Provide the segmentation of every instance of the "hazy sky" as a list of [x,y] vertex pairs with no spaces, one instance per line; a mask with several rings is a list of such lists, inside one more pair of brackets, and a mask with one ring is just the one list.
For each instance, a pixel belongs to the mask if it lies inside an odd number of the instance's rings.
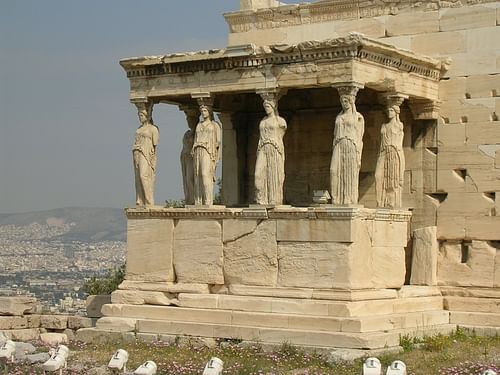
[[[0,2],[0,213],[21,212],[71,206],[106,207],[125,207],[133,204],[135,199],[131,147],[138,122],[135,107],[128,102],[129,82],[118,62],[121,58],[226,47],[227,27],[222,13],[239,9],[239,0],[144,0],[140,1],[122,0],[6,0]],[[156,105],[153,117],[161,132],[158,153],[158,171],[155,199],[157,203],[182,197],[182,188],[179,157],[182,135],[186,129],[185,116],[174,106]]]

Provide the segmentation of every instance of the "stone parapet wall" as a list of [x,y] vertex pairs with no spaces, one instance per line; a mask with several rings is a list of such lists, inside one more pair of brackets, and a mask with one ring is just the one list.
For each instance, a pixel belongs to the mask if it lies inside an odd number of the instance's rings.
[[229,209],[223,208],[205,209],[128,209],[128,246],[126,280],[142,282],[173,282],[181,284],[231,285],[235,284],[253,286],[339,289],[399,288],[404,284],[405,272],[405,258],[404,249],[407,244],[408,221],[411,216],[408,211],[380,210],[343,207],[290,208],[285,207],[272,209],[250,207],[246,209]]

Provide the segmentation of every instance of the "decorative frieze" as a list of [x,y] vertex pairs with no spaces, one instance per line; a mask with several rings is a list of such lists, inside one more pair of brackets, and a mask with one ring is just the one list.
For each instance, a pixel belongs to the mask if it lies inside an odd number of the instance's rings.
[[224,16],[229,26],[231,33],[241,33],[256,29],[261,30],[332,21],[342,21],[396,14],[418,10],[427,11],[433,11],[443,8],[457,8],[469,5],[494,2],[496,0],[450,0],[446,1],[438,0],[401,0],[387,1],[365,0],[356,1],[348,0],[330,0],[294,5],[290,5],[254,10],[249,10],[225,13]]

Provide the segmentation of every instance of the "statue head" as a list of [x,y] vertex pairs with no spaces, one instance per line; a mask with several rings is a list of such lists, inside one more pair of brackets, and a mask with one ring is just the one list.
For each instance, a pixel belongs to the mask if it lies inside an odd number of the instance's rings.
[[342,107],[344,111],[348,111],[354,108],[355,100],[355,96],[350,94],[341,94],[340,97],[340,102]]
[[211,112],[210,108],[206,105],[202,104],[199,108],[200,109],[200,113],[203,119],[203,120],[210,119],[211,119]]
[[140,123],[143,125],[147,124],[149,119],[148,112],[146,109],[141,109],[138,111],[138,115]]
[[394,119],[399,120],[400,108],[398,105],[391,105],[387,107],[386,112],[388,119],[390,120]]
[[265,110],[267,115],[269,116],[273,114],[277,114],[277,108],[276,101],[270,99],[266,99],[263,103],[263,106]]

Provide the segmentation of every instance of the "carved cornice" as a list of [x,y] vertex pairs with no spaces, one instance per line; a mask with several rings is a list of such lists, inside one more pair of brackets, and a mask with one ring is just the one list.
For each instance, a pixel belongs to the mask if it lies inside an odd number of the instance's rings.
[[[239,53],[233,54],[235,49],[203,51],[192,53],[122,59],[120,63],[130,79],[144,79],[164,76],[190,74],[198,72],[220,71],[238,69],[260,70],[264,71],[270,67],[288,66],[311,63],[318,65],[356,59],[356,61],[367,62],[406,73],[410,73],[436,81],[441,77],[443,62],[431,58],[418,55],[408,51],[404,51],[356,33],[352,33],[346,37],[319,41],[302,42],[296,45],[275,45],[258,47],[251,45],[239,49]],[[246,50],[245,54],[240,52]]]
[[332,21],[359,19],[419,10],[424,11],[431,11],[443,8],[454,8],[481,3],[488,3],[495,2],[495,0],[395,0],[388,1],[366,0],[354,1],[350,0],[331,0],[327,1],[319,1],[297,5],[289,5],[272,8],[244,11],[230,12],[223,14],[232,33],[239,33],[257,29],[266,29]]
[[257,208],[253,207],[245,208],[203,208],[199,209],[193,208],[165,208],[161,207],[143,208],[129,208],[125,210],[128,219],[190,219],[194,220],[199,219],[260,219],[264,220],[269,219],[313,219],[347,220],[360,219],[364,219],[380,221],[385,221],[406,222],[410,220],[412,215],[410,211],[401,210],[369,209],[361,207],[341,207],[329,206],[327,207],[317,207],[299,208],[295,207],[285,208]]

